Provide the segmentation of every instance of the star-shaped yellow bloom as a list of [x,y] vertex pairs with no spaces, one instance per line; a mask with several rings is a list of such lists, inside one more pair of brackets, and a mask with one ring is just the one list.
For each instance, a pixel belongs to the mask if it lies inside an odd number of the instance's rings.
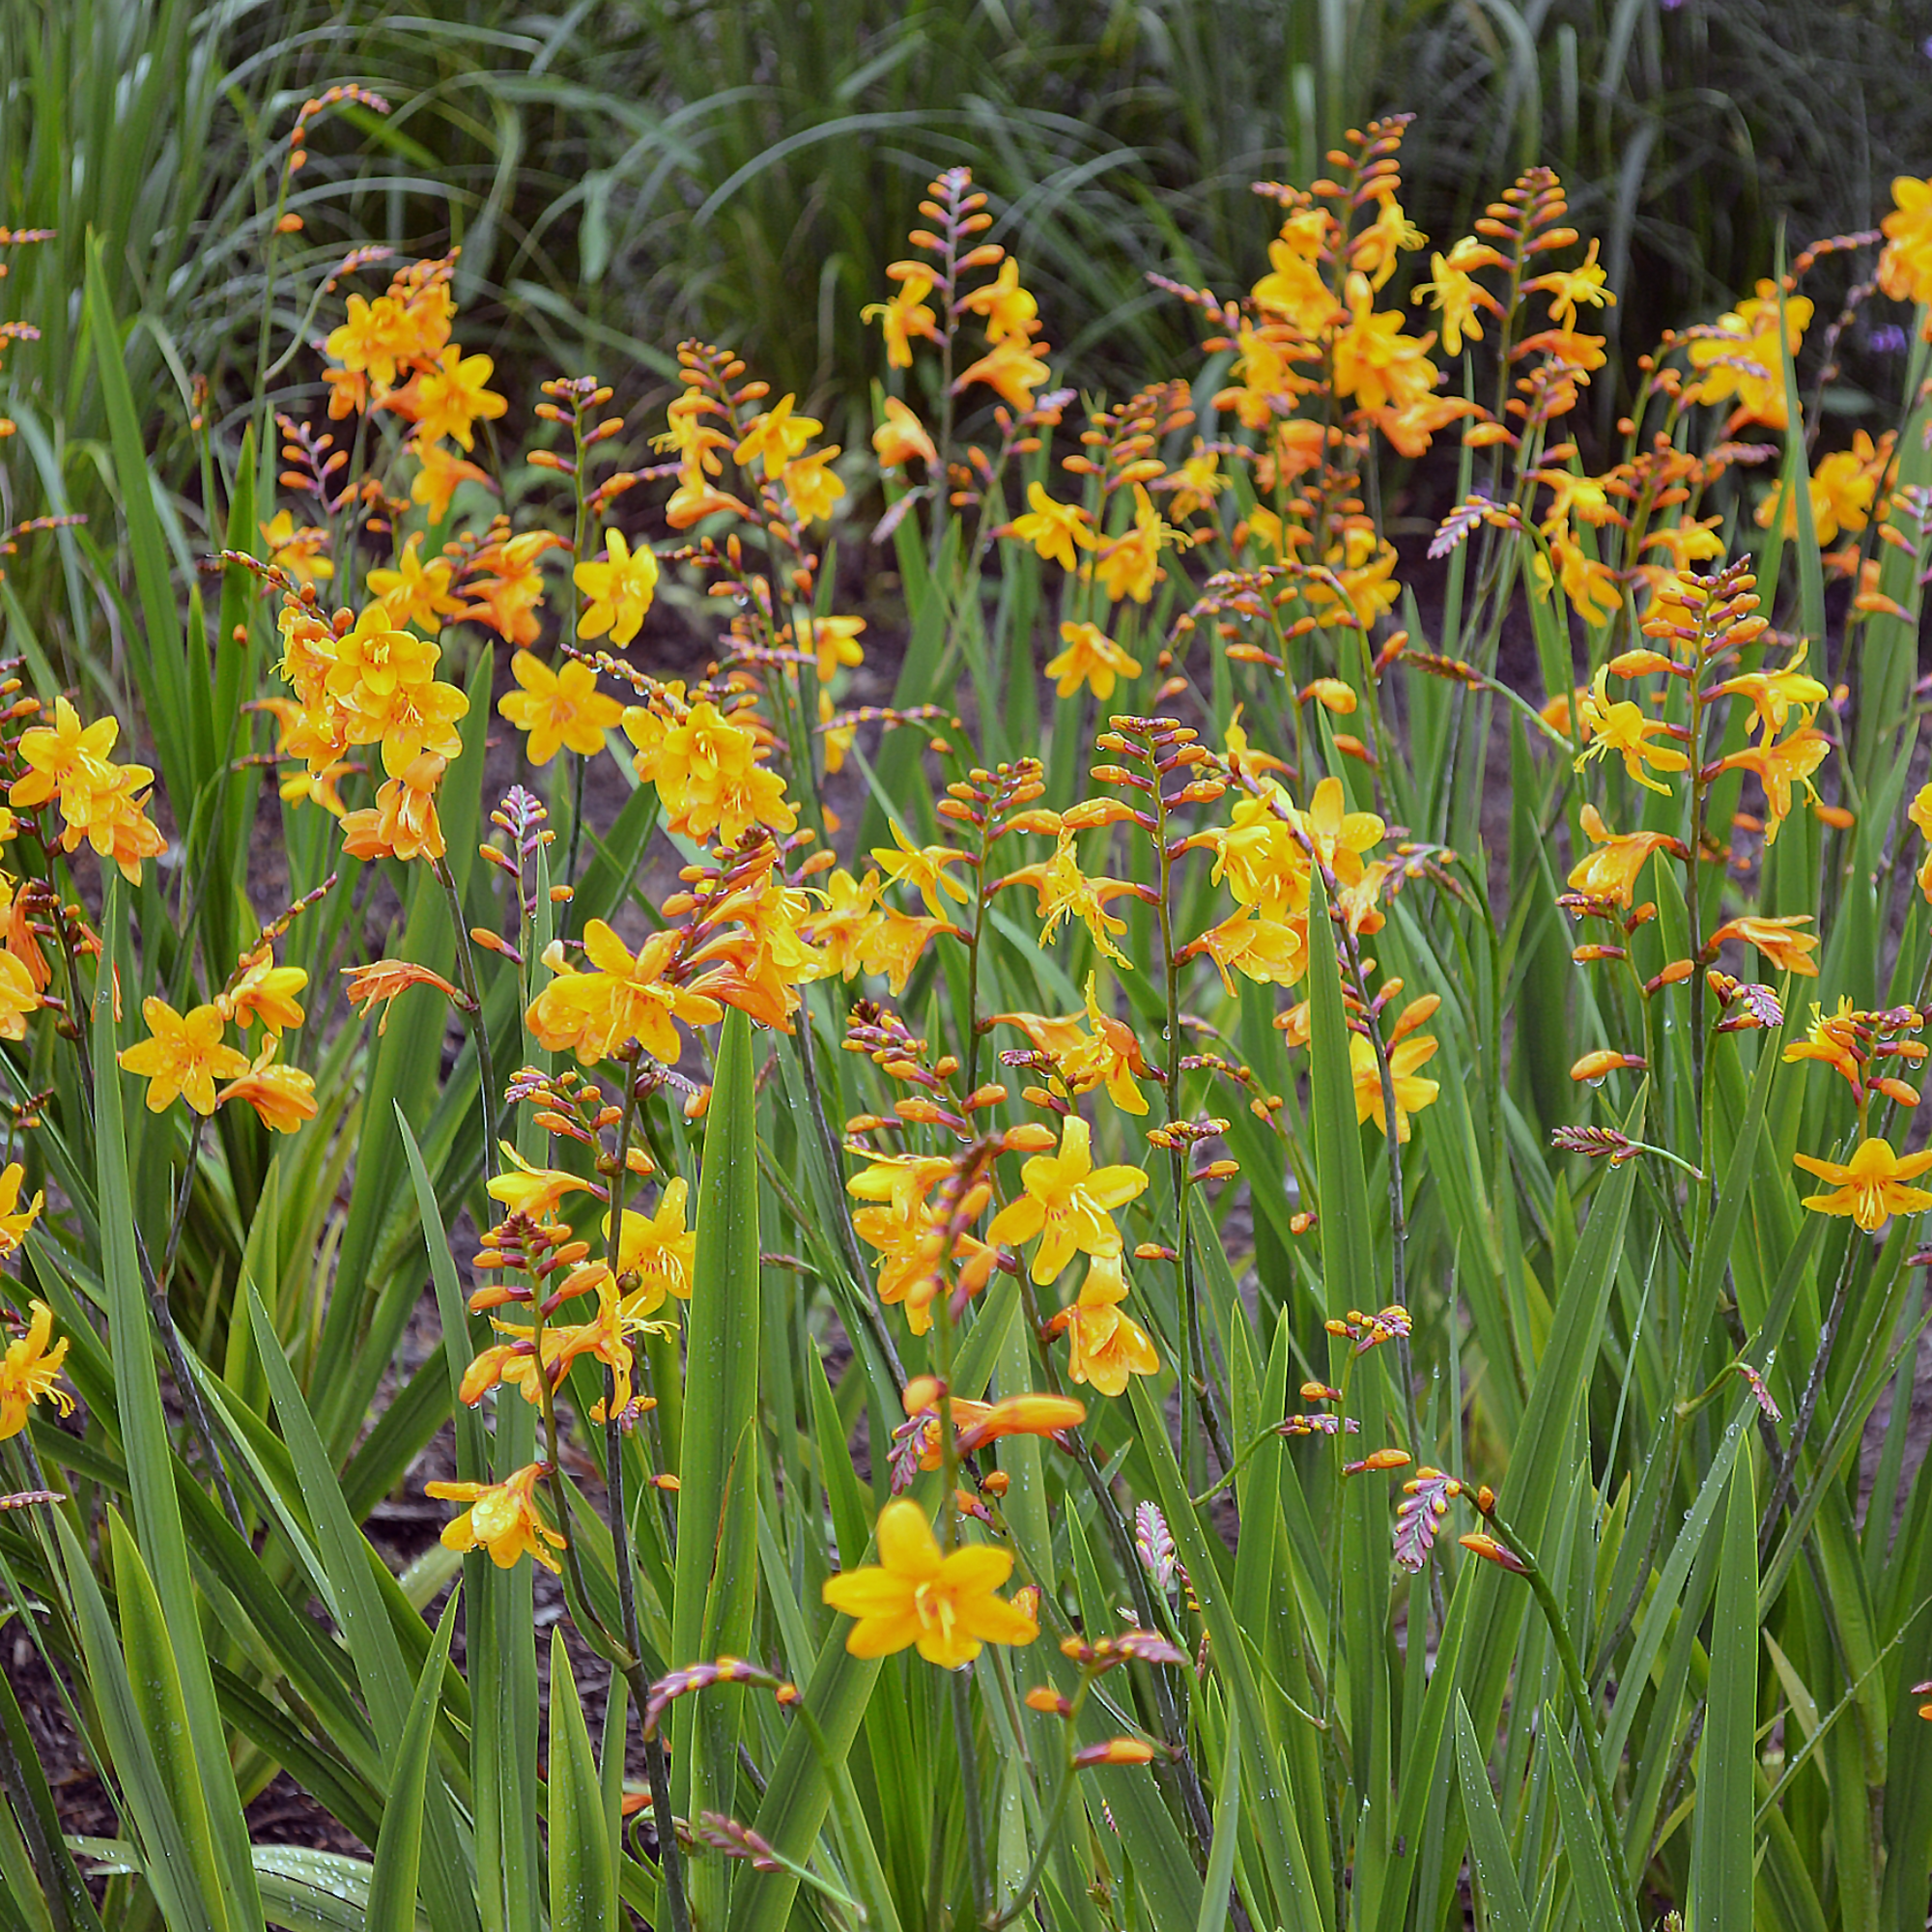
[[232,1080],[250,1071],[247,1057],[221,1042],[226,1023],[219,1007],[206,1003],[182,1015],[158,997],[144,999],[142,1012],[152,1037],[119,1052],[119,1065],[150,1082],[145,1103],[152,1112],[161,1112],[183,1094],[196,1113],[210,1116],[216,1106],[215,1082]]
[[1861,1230],[1876,1231],[1893,1214],[1912,1213],[1932,1206],[1932,1192],[1903,1184],[1932,1167],[1932,1148],[1901,1158],[1883,1138],[1866,1138],[1845,1165],[1803,1154],[1793,1155],[1795,1163],[1829,1183],[1830,1191],[1804,1198],[1805,1208],[1832,1216],[1849,1215]]
[[593,668],[575,660],[565,660],[555,670],[526,651],[516,652],[510,667],[520,690],[505,694],[497,706],[500,715],[527,735],[526,752],[533,765],[542,766],[551,761],[562,748],[583,756],[592,756],[604,749],[606,732],[620,724],[624,710],[621,702],[598,691]]
[[999,1211],[987,1231],[988,1241],[1017,1245],[1039,1235],[1031,1268],[1032,1278],[1042,1285],[1055,1280],[1077,1252],[1099,1257],[1120,1255],[1123,1243],[1111,1212],[1141,1194],[1149,1177],[1139,1168],[1121,1164],[1095,1169],[1092,1162],[1090,1125],[1076,1115],[1064,1121],[1060,1152],[1030,1157],[1021,1168],[1022,1193]]

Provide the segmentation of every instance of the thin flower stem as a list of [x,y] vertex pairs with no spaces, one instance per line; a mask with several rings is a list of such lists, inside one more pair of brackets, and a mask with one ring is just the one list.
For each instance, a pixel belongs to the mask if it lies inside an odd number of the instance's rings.
[[1026,1910],[1038,1888],[1076,1780],[1072,1744],[1078,1716],[1094,1681],[1091,1671],[1083,1670],[1081,1680],[1064,1719],[1063,1735],[1065,1747],[1058,1779],[1027,1870],[1014,1896],[999,1914],[987,1920],[987,1932],[1001,1932]]
[[477,1051],[483,1135],[483,1165],[486,1178],[495,1178],[497,1171],[497,1154],[500,1095],[497,1083],[475,959],[455,880],[444,858],[433,861],[434,870],[446,895],[455,936],[455,963],[460,985],[469,1003],[467,1020]]
[[1771,1538],[1780,1512],[1795,1481],[1799,1459],[1812,1424],[1849,1298],[1862,1242],[1856,1229],[1850,1237],[1786,1448],[1780,1462],[1759,1527],[1760,1557],[1769,1551]]
[[[1623,1864],[1615,1838],[1616,1815],[1602,1754],[1594,1703],[1565,1617],[1551,1586],[1525,1541],[1499,1515],[1492,1511],[1487,1520],[1500,1541],[1519,1560],[1549,1631],[1582,1735],[1609,1868],[1614,1876],[1622,1874]],[[1624,1884],[1618,1887],[1619,1911],[1628,1925],[1634,1926],[1641,1920]]]

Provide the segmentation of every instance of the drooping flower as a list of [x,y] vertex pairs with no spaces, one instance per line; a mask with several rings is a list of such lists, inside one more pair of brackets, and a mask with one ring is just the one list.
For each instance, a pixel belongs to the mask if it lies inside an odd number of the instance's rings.
[[304,1010],[295,997],[307,985],[308,976],[303,968],[275,965],[271,947],[264,946],[242,959],[240,976],[215,1002],[235,1024],[245,1029],[259,1020],[268,1034],[274,1037],[304,1024]]
[[1094,1257],[1076,1301],[1065,1312],[1069,1344],[1068,1377],[1076,1384],[1085,1384],[1111,1398],[1123,1394],[1131,1376],[1159,1374],[1161,1360],[1150,1337],[1121,1307],[1128,1293],[1121,1255]]
[[272,1132],[293,1133],[319,1113],[313,1076],[304,1069],[274,1062],[280,1040],[272,1036],[244,1074],[220,1089],[214,1097],[220,1106],[239,1101],[253,1107],[261,1122]]
[[786,394],[770,410],[753,417],[732,451],[733,461],[746,468],[755,461],[761,463],[766,478],[776,478],[789,463],[799,456],[823,427],[819,420],[792,413],[796,395]]
[[426,1485],[426,1493],[434,1498],[465,1502],[469,1506],[442,1529],[440,1542],[452,1550],[485,1549],[497,1568],[510,1569],[526,1553],[554,1573],[561,1569],[552,1550],[565,1548],[565,1538],[542,1519],[533,1496],[536,1485],[548,1475],[547,1464],[533,1463],[519,1469],[499,1484],[433,1481]]
[[1885,293],[1893,299],[1918,305],[1932,301],[1932,182],[1900,176],[1890,184],[1894,207],[1880,223],[1888,242],[1879,262],[1878,278]]
[[1808,956],[1820,943],[1815,935],[1796,930],[1810,922],[1809,914],[1778,917],[1744,916],[1724,923],[1712,935],[1709,944],[1713,950],[1728,940],[1736,940],[1752,947],[1779,970],[1816,978],[1819,968]]
[[1621,755],[1628,775],[1646,788],[1668,797],[1668,787],[1650,776],[1647,767],[1673,772],[1689,769],[1688,755],[1671,746],[1654,744],[1653,739],[1671,730],[1666,722],[1647,717],[1635,702],[1625,700],[1611,701],[1606,691],[1607,670],[1600,668],[1594,685],[1582,695],[1579,711],[1590,739],[1575,761],[1578,771],[1591,760],[1613,752]]
[[1932,1192],[1904,1184],[1932,1167],[1932,1148],[1901,1158],[1885,1139],[1873,1137],[1863,1140],[1848,1163],[1840,1164],[1804,1154],[1793,1155],[1796,1164],[1829,1183],[1829,1191],[1803,1198],[1804,1207],[1833,1217],[1848,1215],[1865,1232],[1877,1231],[1891,1215],[1914,1213],[1932,1205]]
[[382,1001],[385,1009],[378,1029],[379,1035],[386,1029],[388,1009],[397,996],[416,984],[432,985],[451,1001],[461,1003],[465,997],[455,985],[430,968],[404,961],[380,960],[364,966],[341,969],[349,983],[344,992],[352,1005],[357,1007],[364,1016],[377,1001]]
[[1118,679],[1138,677],[1142,666],[1091,622],[1065,622],[1059,632],[1065,648],[1044,665],[1045,675],[1056,680],[1057,696],[1069,698],[1085,684],[1096,699],[1103,703],[1113,698]]
[[876,1527],[879,1563],[831,1577],[822,1588],[827,1605],[857,1620],[846,1638],[847,1651],[860,1658],[880,1658],[915,1645],[925,1660],[950,1670],[971,1662],[985,1643],[1026,1644],[1038,1635],[1036,1619],[993,1594],[1010,1576],[1014,1559],[1009,1551],[974,1544],[942,1555],[923,1510],[908,1498],[896,1498],[881,1509]]
[[[924,265],[911,262],[893,264],[887,272],[899,283],[889,302],[869,304],[861,309],[861,322],[880,321],[890,366],[908,369],[913,361],[911,343],[914,338],[937,339],[937,313],[924,301],[935,286],[934,276]],[[888,400],[889,412],[894,403]]]
[[887,397],[884,403],[884,419],[872,433],[872,444],[882,470],[900,467],[916,455],[930,468],[938,463],[937,449],[913,411],[896,398]]
[[486,1184],[487,1195],[503,1206],[509,1215],[519,1215],[533,1222],[544,1221],[553,1215],[565,1194],[591,1190],[589,1181],[564,1171],[533,1167],[509,1142],[500,1143],[500,1149],[511,1169],[493,1178]]
[[216,1104],[215,1082],[237,1079],[250,1070],[247,1058],[221,1040],[227,1023],[219,1008],[213,1004],[198,1005],[184,1015],[157,997],[152,995],[143,1001],[142,1011],[152,1037],[118,1053],[120,1066],[149,1081],[146,1103],[151,1112],[161,1112],[184,1094],[194,1111],[204,1116],[212,1114]]
[[1683,848],[1669,834],[1651,832],[1617,835],[1610,832],[1593,804],[1584,804],[1580,815],[1581,827],[1594,846],[1572,869],[1567,882],[1573,889],[1596,899],[1626,906],[1631,905],[1636,879],[1653,852],[1661,848]]
[[895,846],[872,848],[870,855],[890,881],[918,891],[931,917],[942,920],[947,916],[941,893],[961,903],[970,897],[968,887],[951,875],[947,867],[965,862],[967,855],[940,845],[915,846],[896,818],[890,823]]
[[0,1259],[8,1258],[18,1252],[28,1232],[38,1217],[43,1204],[43,1193],[38,1192],[23,1209],[19,1205],[19,1196],[24,1179],[24,1167],[17,1161],[9,1164],[0,1174]]

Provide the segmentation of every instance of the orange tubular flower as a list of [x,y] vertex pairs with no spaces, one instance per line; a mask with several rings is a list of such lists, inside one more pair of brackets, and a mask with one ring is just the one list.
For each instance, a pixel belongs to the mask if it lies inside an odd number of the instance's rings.
[[358,1007],[364,1014],[379,1000],[384,1003],[384,1011],[378,1030],[380,1034],[386,1030],[389,1007],[400,994],[415,984],[431,984],[450,1000],[462,1004],[464,997],[456,986],[429,968],[407,962],[383,960],[361,967],[341,969],[350,983],[345,990],[352,1005]]
[[925,1660],[949,1670],[972,1662],[986,1642],[1020,1645],[1038,1635],[1036,1620],[993,1593],[1010,1575],[1014,1557],[1008,1551],[975,1544],[942,1556],[923,1509],[904,1497],[888,1503],[879,1515],[876,1531],[880,1563],[832,1577],[823,1586],[823,1601],[831,1607],[857,1620],[846,1640],[847,1651],[859,1658],[880,1658],[915,1645]]
[[1059,1153],[1033,1155],[1021,1168],[1022,1194],[1002,1208],[986,1231],[988,1242],[1018,1245],[1037,1235],[1041,1237],[1032,1262],[1032,1278],[1041,1285],[1055,1280],[1077,1252],[1098,1257],[1118,1257],[1123,1243],[1111,1212],[1143,1192],[1149,1178],[1140,1168],[1122,1165],[1094,1169],[1091,1153],[1091,1129],[1083,1119],[1070,1115],[1064,1123]]
[[221,1042],[226,1021],[218,1007],[208,1003],[181,1014],[159,998],[152,996],[143,1001],[142,1012],[152,1037],[117,1054],[120,1066],[149,1081],[146,1104],[152,1112],[162,1112],[183,1094],[196,1113],[210,1116],[216,1105],[215,1082],[232,1080],[251,1071],[247,1057]]
[[895,846],[871,849],[870,855],[888,879],[918,892],[932,918],[944,919],[947,911],[939,895],[942,891],[953,900],[964,903],[969,897],[969,889],[947,872],[947,867],[963,863],[967,855],[942,846],[917,846],[911,843],[902,826],[895,819],[890,824]]
[[262,1123],[273,1132],[294,1133],[318,1113],[313,1077],[303,1069],[273,1063],[278,1041],[271,1038],[245,1074],[220,1089],[215,1097],[219,1106],[238,1101],[253,1106]]
[[1816,963],[1806,956],[1817,950],[1818,937],[1795,929],[1810,923],[1810,915],[1796,915],[1776,918],[1742,917],[1724,923],[1710,936],[1709,948],[1714,950],[1728,940],[1737,940],[1752,947],[1778,970],[1815,978],[1819,972]]
[[1053,500],[1039,482],[1028,484],[1029,512],[1013,520],[1003,532],[1031,544],[1041,560],[1057,562],[1069,573],[1078,567],[1078,551],[1093,549],[1095,541],[1087,510],[1079,505]]
[[446,849],[433,797],[449,761],[441,755],[427,752],[412,761],[401,775],[389,779],[379,790],[376,808],[347,813],[341,818],[346,855],[364,860],[392,857],[406,862],[418,858],[440,859]]
[[443,1529],[440,1540],[445,1548],[462,1551],[482,1548],[498,1568],[510,1569],[526,1553],[555,1574],[561,1568],[551,1550],[565,1548],[565,1538],[544,1521],[537,1509],[533,1491],[549,1472],[546,1464],[534,1463],[519,1469],[501,1483],[430,1482],[424,1492],[435,1498],[465,1502],[469,1506]]
[[27,1233],[38,1218],[43,1203],[43,1193],[38,1192],[24,1209],[19,1207],[19,1195],[24,1178],[24,1167],[17,1161],[9,1164],[0,1174],[0,1259],[18,1253]]
[[267,1033],[275,1037],[304,1024],[304,1011],[294,996],[304,988],[309,978],[303,968],[274,966],[271,949],[265,947],[243,958],[241,978],[215,1002],[237,1025],[246,1028],[259,1019]]
[[1793,1155],[1796,1164],[1829,1183],[1830,1191],[1805,1197],[1803,1204],[1814,1211],[1833,1216],[1849,1215],[1861,1230],[1874,1233],[1893,1214],[1910,1214],[1932,1206],[1932,1192],[1903,1184],[1932,1168],[1932,1148],[1901,1158],[1883,1138],[1865,1138],[1848,1162],[1842,1165],[1804,1154]]
[[507,1212],[536,1222],[550,1218],[567,1193],[590,1190],[590,1183],[567,1172],[533,1167],[507,1141],[500,1144],[500,1151],[513,1169],[487,1181],[486,1191],[490,1198],[503,1205]]

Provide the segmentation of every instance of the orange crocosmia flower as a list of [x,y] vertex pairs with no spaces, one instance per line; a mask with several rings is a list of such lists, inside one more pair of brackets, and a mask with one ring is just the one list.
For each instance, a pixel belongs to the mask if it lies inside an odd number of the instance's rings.
[[846,495],[846,485],[828,466],[840,452],[840,445],[830,445],[787,463],[781,474],[780,483],[790,504],[793,515],[801,525],[829,519],[838,499]]
[[1096,540],[1093,569],[1111,602],[1127,598],[1144,605],[1150,600],[1156,582],[1165,575],[1157,563],[1160,551],[1177,541],[1189,541],[1162,519],[1145,486],[1137,483],[1133,486],[1136,508],[1134,523],[1126,532],[1113,538]]
[[579,637],[595,638],[609,634],[613,644],[621,648],[635,639],[653,601],[659,574],[659,561],[647,546],[632,553],[620,529],[606,528],[606,560],[578,563],[572,575],[577,587],[589,600],[577,625]]
[[325,553],[329,533],[321,527],[296,526],[291,512],[285,509],[276,513],[270,522],[257,525],[262,537],[270,552],[270,561],[287,572],[299,584],[327,582],[334,575],[334,563]]
[[1569,872],[1568,883],[1573,889],[1597,899],[1627,906],[1632,903],[1635,882],[1650,855],[1659,849],[1683,849],[1671,835],[1650,831],[1617,836],[1609,831],[1594,805],[1584,804],[1580,816],[1581,827],[1595,847]]
[[1612,701],[1607,695],[1607,669],[1600,669],[1593,687],[1581,695],[1579,713],[1589,740],[1575,761],[1577,770],[1593,759],[1613,752],[1621,755],[1628,775],[1646,788],[1668,797],[1668,787],[1649,776],[1646,767],[1674,772],[1689,769],[1689,759],[1682,751],[1650,742],[1671,728],[1662,721],[1647,717],[1636,703],[1628,700]]
[[925,1660],[947,1670],[971,1662],[985,1643],[1026,1644],[1038,1634],[1035,1619],[993,1594],[1010,1576],[1014,1559],[1009,1551],[973,1544],[942,1555],[923,1509],[906,1497],[889,1502],[879,1514],[876,1529],[879,1563],[831,1577],[823,1586],[823,1601],[831,1607],[857,1620],[846,1640],[847,1651],[860,1658],[879,1658],[915,1645]]
[[249,1071],[248,1058],[221,1041],[227,1021],[214,1004],[198,1005],[184,1015],[157,997],[151,996],[143,1001],[142,1010],[151,1037],[118,1053],[118,1065],[149,1082],[146,1103],[151,1112],[161,1112],[184,1094],[194,1111],[206,1117],[216,1106],[215,1082],[231,1080]]
[[1350,320],[1336,335],[1333,346],[1334,391],[1339,398],[1353,398],[1361,409],[1406,408],[1425,398],[1435,385],[1439,372],[1426,355],[1435,337],[1412,338],[1402,333],[1403,317],[1399,311],[1376,312],[1369,278],[1357,271],[1348,274],[1345,289]]
[[796,396],[787,393],[772,409],[753,417],[744,435],[732,449],[733,460],[743,468],[759,461],[768,479],[777,478],[789,464],[801,455],[812,438],[822,432],[823,424],[816,419],[792,413]]
[[1179,956],[1184,958],[1204,953],[1213,961],[1230,995],[1235,991],[1230,968],[1258,982],[1291,986],[1298,981],[1307,966],[1305,916],[1279,921],[1244,906],[1185,946]]
[[419,468],[411,485],[411,499],[427,510],[431,523],[440,524],[447,518],[454,492],[463,481],[472,481],[490,488],[490,477],[482,469],[448,450],[440,440],[417,433],[408,444],[409,453],[416,459]]
[[1759,779],[1766,797],[1766,845],[1772,844],[1791,808],[1793,786],[1797,786],[1815,803],[1818,795],[1808,777],[1821,765],[1832,747],[1832,740],[1811,726],[1812,710],[1805,710],[1797,727],[1776,742],[1761,742],[1722,759],[1723,768],[1748,770]]
[[1857,1092],[1863,1089],[1863,1068],[1861,1055],[1860,1017],[1852,1008],[1849,997],[1841,995],[1835,1011],[1827,1017],[1815,1002],[1812,1006],[1812,1025],[1804,1037],[1784,1047],[1782,1059],[1787,1065],[1808,1060],[1819,1061],[1834,1068]]
[[1824,685],[1802,671],[1806,649],[1803,643],[1784,669],[1742,673],[1723,681],[1715,688],[1722,695],[1747,697],[1753,707],[1755,726],[1767,741],[1782,730],[1793,706],[1816,707],[1830,696]]
[[[29,1321],[25,1333],[9,1344],[0,1357],[0,1440],[8,1439],[23,1432],[33,1404],[49,1400],[63,1416],[72,1411],[74,1401],[56,1381],[69,1348],[68,1338],[52,1341],[52,1310],[36,1298],[29,1303]],[[16,1194],[21,1171],[16,1163],[7,1170]],[[4,1188],[5,1177],[0,1175],[0,1188]]]
[[608,923],[594,919],[586,924],[582,941],[593,970],[580,974],[563,969],[559,948],[545,954],[557,974],[530,1004],[526,1022],[547,1051],[571,1050],[584,1065],[608,1057],[634,1038],[654,1059],[674,1063],[682,1050],[673,1021],[696,1027],[713,1024],[723,1015],[718,1002],[691,988],[667,983],[662,977],[682,938],[672,929],[652,934],[634,956]]
[[1044,348],[1019,335],[1009,336],[992,345],[987,354],[969,366],[955,381],[952,388],[956,395],[977,383],[992,387],[1011,410],[1025,411],[1031,408],[1033,393],[1048,380],[1049,369],[1044,357]]
[[1829,1191],[1805,1197],[1803,1204],[1816,1212],[1836,1216],[1849,1215],[1861,1229],[1873,1233],[1894,1214],[1909,1214],[1932,1206],[1932,1192],[1903,1184],[1932,1168],[1932,1148],[1901,1158],[1883,1138],[1863,1139],[1849,1162],[1843,1165],[1803,1154],[1793,1155],[1796,1164],[1829,1183]]
[[1041,943],[1048,943],[1064,920],[1076,919],[1083,923],[1102,954],[1120,964],[1129,963],[1113,941],[1112,935],[1125,930],[1125,922],[1105,912],[1109,899],[1136,890],[1131,882],[1083,873],[1078,864],[1072,837],[1063,832],[1052,860],[1021,868],[1004,882],[1033,884],[1038,895],[1038,910],[1042,921]]
[[884,403],[884,419],[872,432],[872,445],[882,470],[899,468],[916,455],[929,467],[937,466],[938,454],[930,437],[911,409],[897,398],[888,397]]
[[411,761],[401,775],[389,779],[379,790],[376,806],[343,815],[344,854],[359,859],[395,858],[406,862],[421,857],[434,861],[444,856],[446,847],[435,806],[435,791],[447,766],[447,758],[427,752]]
[[549,1472],[546,1464],[532,1463],[497,1484],[433,1481],[425,1486],[425,1492],[434,1498],[465,1502],[469,1506],[441,1531],[442,1546],[454,1550],[485,1549],[497,1568],[510,1569],[526,1553],[555,1574],[561,1568],[552,1551],[565,1547],[565,1538],[542,1520],[533,1497],[536,1486]]
[[245,1073],[221,1089],[215,1096],[218,1105],[239,1101],[253,1106],[262,1123],[273,1132],[293,1133],[318,1113],[313,1076],[304,1069],[273,1063],[279,1040],[272,1037]]
[[840,668],[856,668],[864,662],[864,649],[857,638],[866,628],[865,619],[853,616],[827,615],[823,617],[799,620],[796,626],[804,645],[815,657],[815,672],[821,684],[829,684]]
[[1161,1360],[1149,1335],[1120,1307],[1128,1293],[1121,1256],[1093,1258],[1077,1299],[1064,1314],[1069,1340],[1068,1378],[1076,1384],[1090,1385],[1101,1394],[1115,1398],[1125,1392],[1130,1376],[1159,1374]]
[[441,350],[434,372],[423,375],[416,385],[415,435],[428,442],[446,436],[469,453],[474,446],[473,424],[478,419],[495,419],[506,413],[507,400],[486,387],[495,363],[487,354],[465,356],[455,344]]
[[1069,698],[1085,685],[1098,701],[1105,702],[1114,696],[1117,681],[1138,677],[1142,667],[1092,622],[1065,622],[1061,625],[1060,635],[1065,647],[1043,667],[1045,675],[1056,680],[1057,696]]
[[1124,1165],[1094,1168],[1089,1124],[1076,1115],[1064,1121],[1059,1152],[1032,1156],[1022,1165],[1022,1193],[1001,1209],[987,1229],[987,1241],[1017,1245],[1039,1235],[1031,1268],[1032,1279],[1042,1284],[1055,1280],[1077,1252],[1094,1256],[1119,1255],[1122,1240],[1111,1212],[1141,1194],[1149,1178],[1140,1168]]
[[940,917],[907,914],[890,906],[879,908],[860,942],[860,964],[866,973],[886,978],[894,997],[901,995],[916,964],[932,939],[942,933],[964,937],[959,926]]
[[1015,336],[1024,338],[1037,331],[1037,304],[1032,294],[1019,284],[1017,258],[1008,255],[993,282],[982,285],[965,298],[963,307],[983,320],[988,342],[999,343]]
[[513,655],[511,672],[520,688],[498,699],[498,713],[527,735],[526,752],[533,765],[544,766],[562,749],[589,757],[604,749],[605,733],[621,723],[624,707],[617,700],[598,691],[593,668],[575,660],[565,660],[555,670],[525,650]]
[[479,550],[470,562],[473,575],[465,587],[478,602],[464,609],[462,616],[490,624],[507,642],[524,647],[537,642],[542,629],[535,613],[545,592],[540,558],[547,550],[565,547],[563,539],[549,531],[535,530],[500,537]]
[[368,588],[378,596],[394,625],[411,624],[428,636],[436,636],[445,616],[455,614],[462,606],[449,593],[455,565],[446,557],[437,557],[424,564],[419,554],[423,532],[412,532],[393,569],[375,569],[368,572]]
[[364,966],[341,969],[349,983],[344,991],[352,1005],[357,1007],[365,1017],[370,1008],[379,1000],[384,1003],[384,1011],[379,1026],[379,1035],[387,1029],[388,1009],[396,997],[415,984],[433,985],[448,999],[461,1005],[465,997],[455,985],[429,968],[409,962],[382,960]]
[[419,325],[395,296],[386,294],[372,299],[351,293],[346,301],[346,319],[325,339],[325,353],[351,376],[364,377],[380,392],[394,387],[401,364],[412,357],[419,340]]
[[1697,404],[1715,404],[1736,398],[1736,406],[1728,421],[1727,434],[1751,421],[1781,430],[1788,427],[1788,411],[1782,370],[1784,349],[1796,355],[1815,307],[1808,298],[1788,294],[1783,300],[1784,341],[1780,346],[1778,289],[1771,279],[1760,279],[1754,297],[1741,301],[1737,310],[1721,316],[1712,329],[1698,332],[1688,344],[1688,358],[1701,378],[1684,389],[1685,400]]
[[1728,940],[1737,940],[1754,948],[1778,970],[1816,978],[1819,967],[1807,956],[1819,946],[1817,936],[1795,929],[1810,923],[1809,914],[1773,918],[1749,916],[1734,919],[1721,924],[1712,935],[1709,944],[1714,949]]

